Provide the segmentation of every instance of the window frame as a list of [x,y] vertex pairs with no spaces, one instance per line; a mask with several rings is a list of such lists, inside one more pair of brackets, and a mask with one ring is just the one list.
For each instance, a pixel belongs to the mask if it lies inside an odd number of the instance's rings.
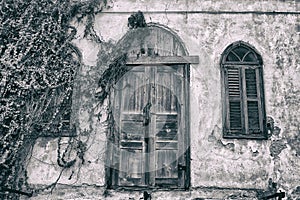
[[[223,138],[234,139],[267,139],[266,121],[265,102],[264,92],[263,71],[263,64],[261,56],[257,53],[256,49],[247,43],[241,41],[232,44],[226,49],[222,55],[221,62],[221,76],[222,80],[223,110]],[[241,130],[234,132],[230,126],[230,98],[233,99],[229,94],[228,77],[227,70],[232,68],[238,69],[239,87],[240,94],[235,101],[240,102],[241,122]],[[248,105],[249,101],[257,102],[259,129],[260,133],[249,133],[249,116]],[[244,62],[243,60],[246,56],[244,54],[243,59],[239,59],[239,61],[227,61],[227,56],[240,46],[249,50],[246,54],[253,53],[255,56],[255,60],[252,62]],[[247,97],[246,73],[246,69],[255,69],[256,89],[256,98],[251,98]]]

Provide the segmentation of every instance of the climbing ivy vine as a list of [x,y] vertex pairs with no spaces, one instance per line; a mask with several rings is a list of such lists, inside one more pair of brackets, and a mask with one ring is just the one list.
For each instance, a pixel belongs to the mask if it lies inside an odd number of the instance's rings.
[[[65,127],[62,119],[70,113],[70,108],[65,106],[71,99],[73,83],[76,72],[81,63],[80,60],[81,54],[71,41],[76,37],[76,28],[70,25],[72,21],[86,20],[85,38],[102,42],[93,29],[94,15],[106,6],[106,0],[89,0],[85,1],[67,0],[0,0],[0,7],[0,130],[0,199],[18,199],[20,195],[32,196],[32,190],[27,183],[26,169],[23,165],[27,150],[34,143],[34,139],[44,134],[58,136]],[[62,157],[59,164],[63,167],[69,167],[74,161],[66,162]]]

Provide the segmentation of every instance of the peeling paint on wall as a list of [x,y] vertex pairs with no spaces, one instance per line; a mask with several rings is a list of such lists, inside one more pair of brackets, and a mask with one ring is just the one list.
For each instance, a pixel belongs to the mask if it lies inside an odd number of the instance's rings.
[[277,158],[278,158],[278,156],[281,152],[283,150],[286,148],[287,148],[287,147],[284,141],[280,140],[275,140],[277,141],[272,141],[272,143],[270,147],[270,152],[272,157]]

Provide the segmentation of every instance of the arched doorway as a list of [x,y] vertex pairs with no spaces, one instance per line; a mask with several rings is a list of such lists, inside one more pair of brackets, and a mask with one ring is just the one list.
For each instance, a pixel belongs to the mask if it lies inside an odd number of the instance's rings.
[[197,57],[188,56],[184,46],[180,39],[172,32],[154,24],[146,28],[133,30],[123,37],[119,44],[125,46],[129,58],[126,65],[130,66],[131,70],[126,73],[115,85],[111,95],[110,102],[112,110],[112,123],[111,134],[113,137],[108,144],[108,157],[107,170],[108,186],[112,188],[119,187],[131,187],[160,188],[164,187],[173,188],[185,188],[189,187],[189,94],[189,63],[197,63]]

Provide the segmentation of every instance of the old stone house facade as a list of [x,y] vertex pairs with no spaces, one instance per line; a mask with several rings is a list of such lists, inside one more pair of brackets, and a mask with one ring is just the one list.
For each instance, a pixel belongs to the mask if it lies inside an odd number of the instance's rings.
[[[76,133],[58,138],[44,137],[38,139],[27,162],[28,180],[31,185],[38,188],[57,182],[57,186],[51,191],[45,190],[30,199],[151,199],[191,199],[256,199],[285,193],[286,199],[300,199],[300,122],[299,39],[299,18],[300,2],[296,0],[208,0],[198,1],[178,0],[174,1],[138,0],[112,0],[104,10],[95,16],[94,31],[102,42],[84,37],[84,22],[73,24],[78,28],[77,39],[73,41],[81,51],[83,64],[79,70],[73,90],[71,123],[76,129]],[[57,163],[58,156],[68,160],[76,159],[72,166],[63,170]]]

